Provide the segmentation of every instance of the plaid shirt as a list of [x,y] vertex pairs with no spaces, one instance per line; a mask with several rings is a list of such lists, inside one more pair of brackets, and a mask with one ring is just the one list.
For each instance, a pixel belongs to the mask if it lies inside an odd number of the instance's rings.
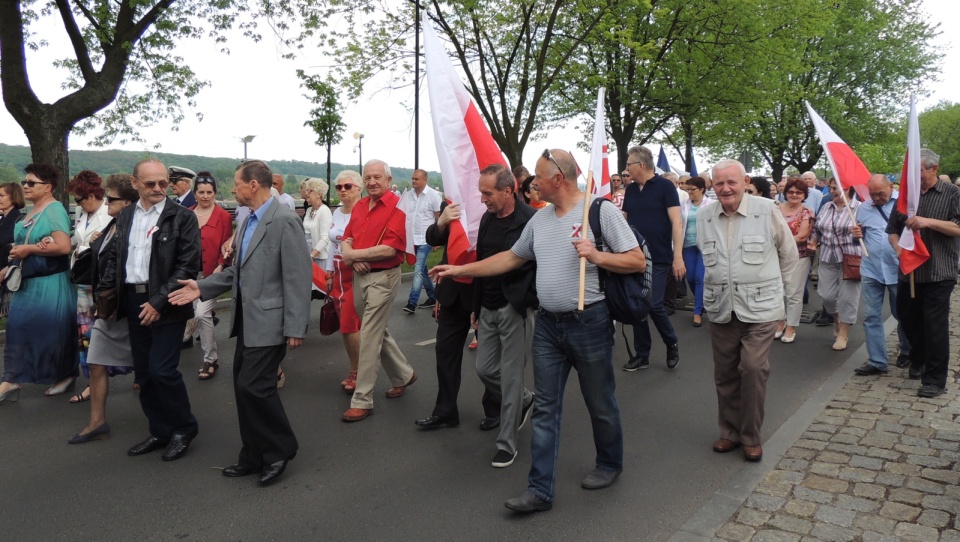
[[814,227],[813,236],[819,243],[819,253],[820,261],[826,263],[841,263],[843,254],[858,256],[862,255],[859,241],[855,240],[851,232],[860,202],[856,200],[850,200],[849,207],[855,217],[851,219],[851,213],[839,207],[832,201],[823,205],[817,216]]
[[[956,282],[958,271],[958,257],[960,257],[960,238],[946,235],[927,228],[915,233],[920,236],[931,255],[929,260],[914,271],[915,282],[921,283],[936,282],[948,280]],[[960,225],[960,189],[949,183],[939,181],[926,192],[920,194],[917,215],[921,217],[953,222]],[[908,217],[894,210],[890,218],[887,233],[901,235]],[[901,272],[898,279],[905,282],[907,278]]]

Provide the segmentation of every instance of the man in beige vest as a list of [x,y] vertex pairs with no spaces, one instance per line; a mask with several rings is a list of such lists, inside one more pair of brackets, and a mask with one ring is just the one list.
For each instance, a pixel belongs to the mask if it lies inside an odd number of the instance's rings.
[[758,462],[762,457],[760,430],[763,422],[766,385],[770,370],[768,357],[777,323],[784,316],[783,283],[798,263],[798,251],[791,231],[772,200],[744,194],[749,179],[742,164],[734,160],[721,160],[712,169],[713,183],[720,205],[703,208],[697,220],[698,245],[704,259],[704,310],[710,322],[716,388],[718,393],[720,438],[713,443],[713,450],[719,453],[729,452],[742,444],[745,460]]

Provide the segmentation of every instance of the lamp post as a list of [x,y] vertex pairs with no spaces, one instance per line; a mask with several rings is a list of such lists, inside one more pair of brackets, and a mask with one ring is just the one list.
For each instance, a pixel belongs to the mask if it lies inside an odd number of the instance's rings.
[[354,139],[358,140],[358,145],[354,149],[355,151],[359,150],[359,168],[362,176],[363,163],[362,156],[362,140],[365,135],[356,131],[353,135]]
[[257,136],[253,135],[249,135],[242,138],[241,139],[244,145],[244,161],[248,160],[247,159],[247,144],[251,142]]

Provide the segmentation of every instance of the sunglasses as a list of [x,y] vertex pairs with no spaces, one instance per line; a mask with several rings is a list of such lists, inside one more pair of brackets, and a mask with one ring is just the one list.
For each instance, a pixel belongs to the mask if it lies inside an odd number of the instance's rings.
[[542,154],[541,156],[546,159],[554,163],[553,164],[560,170],[561,176],[562,174],[562,169],[552,155],[549,149],[545,149]]
[[87,198],[79,197],[75,197],[74,200],[75,204],[79,205],[80,203],[86,199]]
[[24,180],[21,183],[22,186],[32,188],[38,184],[45,185],[50,183],[40,181]]
[[157,187],[162,189],[166,189],[170,185],[170,181],[166,180],[159,181],[154,181],[140,182],[143,186],[150,190],[152,190]]
[[106,198],[107,204],[112,203],[120,201],[125,201],[125,198],[121,197],[115,197],[107,196]]
[[337,191],[346,190],[351,190],[357,185],[355,185],[351,183],[346,183],[342,184],[338,184],[334,186]]
[[215,185],[216,183],[215,179],[211,177],[201,176],[203,177],[199,177],[195,180],[195,184],[208,184]]

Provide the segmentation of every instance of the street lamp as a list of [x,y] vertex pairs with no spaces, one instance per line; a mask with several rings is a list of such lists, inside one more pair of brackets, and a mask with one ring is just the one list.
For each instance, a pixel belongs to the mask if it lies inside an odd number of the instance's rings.
[[354,152],[359,150],[359,165],[361,176],[362,174],[363,163],[362,156],[362,140],[365,135],[356,131],[353,135],[354,139],[358,140],[358,145],[354,148]]
[[242,138],[241,139],[244,145],[244,161],[248,160],[247,159],[247,144],[251,142],[257,136],[253,135],[249,135]]

